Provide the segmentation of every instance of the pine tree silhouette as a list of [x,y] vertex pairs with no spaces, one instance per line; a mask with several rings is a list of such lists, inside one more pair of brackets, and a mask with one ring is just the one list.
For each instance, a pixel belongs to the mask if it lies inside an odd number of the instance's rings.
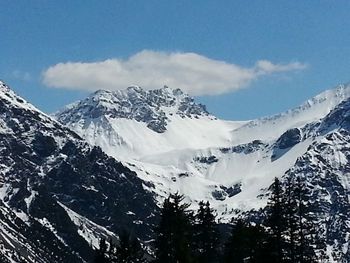
[[277,263],[284,262],[285,257],[284,256],[286,245],[284,236],[287,230],[287,223],[286,208],[283,197],[284,193],[283,192],[282,186],[278,178],[275,178],[274,182],[272,186],[272,191],[266,208],[267,214],[267,219],[265,220],[265,224],[268,228],[267,252],[269,255],[269,259],[271,263]]
[[314,248],[317,242],[316,228],[313,221],[312,205],[308,204],[311,193],[302,180],[300,176],[295,176],[291,173],[287,182],[281,186],[284,198],[282,198],[282,208],[282,225],[287,226],[283,229],[282,234],[284,238],[283,247],[283,262],[300,263],[308,263],[317,262],[317,259]]
[[211,263],[218,262],[219,231],[218,231],[214,213],[210,206],[210,203],[202,201],[199,204],[199,208],[195,217],[194,236],[193,245],[195,252],[197,262],[207,263]]
[[191,227],[192,216],[187,210],[189,204],[182,203],[183,199],[183,196],[177,193],[169,196],[164,202],[161,211],[161,217],[160,222],[156,230],[157,236],[155,242],[155,254],[156,258],[155,262],[164,263],[162,262],[175,263],[189,263],[193,262],[191,247],[192,225]]
[[232,230],[231,235],[228,241],[225,246],[225,252],[223,262],[228,263],[265,263],[270,262],[266,254],[266,234],[263,227],[259,225],[255,224],[255,225],[248,223],[241,219],[237,219],[234,223]]

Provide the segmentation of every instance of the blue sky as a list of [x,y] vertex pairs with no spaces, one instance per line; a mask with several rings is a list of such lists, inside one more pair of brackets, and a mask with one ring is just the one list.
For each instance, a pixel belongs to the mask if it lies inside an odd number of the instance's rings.
[[[88,63],[95,63],[113,59],[124,62],[143,51],[147,50],[157,55],[166,53],[164,62],[168,61],[171,54],[193,54],[202,59],[208,59],[206,70],[212,66],[211,61],[220,61],[248,72],[260,72],[257,66],[258,61],[267,61],[272,62],[276,70],[254,75],[240,87],[228,89],[221,95],[207,95],[197,92],[197,100],[207,105],[209,111],[222,118],[239,120],[248,119],[280,112],[294,106],[326,89],[350,81],[350,21],[349,17],[350,1],[285,1],[281,0],[255,1],[158,0],[130,1],[67,1],[5,0],[1,2],[0,23],[0,78],[10,85],[15,91],[45,112],[53,112],[64,105],[87,95],[93,88],[85,90],[81,86],[79,89],[51,87],[43,82],[43,72],[59,63],[75,62]],[[299,63],[300,67],[295,70],[277,70],[291,65],[291,63]],[[181,84],[181,73],[178,80],[173,82]],[[129,83],[146,86],[146,83]],[[131,63],[124,63],[127,67]],[[220,84],[225,85],[227,81]]]

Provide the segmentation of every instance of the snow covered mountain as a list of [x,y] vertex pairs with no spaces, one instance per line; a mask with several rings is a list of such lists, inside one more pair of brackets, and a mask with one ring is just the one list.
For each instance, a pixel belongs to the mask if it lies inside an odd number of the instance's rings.
[[143,189],[143,183],[134,173],[114,159],[109,157],[98,148],[91,146],[75,133],[40,111],[10,90],[4,83],[0,82],[0,231],[0,262],[88,262],[93,256],[92,246],[96,246],[99,238],[113,238],[125,228],[132,228],[139,237],[148,239],[158,209],[151,194]]
[[325,116],[341,102],[350,97],[350,89],[349,85],[340,85],[337,87],[326,91],[308,100],[298,107],[276,115],[250,121],[241,127],[233,131],[234,143],[244,143],[249,142],[255,139],[264,140],[269,140],[277,138],[284,132],[292,128],[298,127],[302,127],[307,124],[312,122],[317,121]]
[[[157,90],[145,91],[138,87],[131,87],[126,90],[116,92],[98,91],[87,98],[68,107],[55,115],[56,119],[75,131],[93,145],[98,145],[108,154],[122,161],[137,173],[157,196],[164,197],[170,192],[180,191],[193,203],[204,199],[212,202],[224,219],[229,220],[235,209],[244,210],[262,207],[265,201],[257,198],[261,190],[268,188],[274,177],[280,177],[294,164],[298,157],[306,151],[312,140],[300,140],[304,135],[301,130],[303,126],[318,120],[325,116],[339,103],[350,96],[350,87],[340,86],[335,89],[324,92],[300,106],[279,115],[246,122],[237,122],[220,120],[208,113],[202,105],[195,103],[193,99],[179,90],[173,90],[167,87]],[[286,141],[289,136],[294,136],[300,141],[289,151],[284,151]],[[149,125],[151,123],[162,123],[161,130]]]
[[312,211],[329,258],[328,262],[349,262],[350,202],[350,86],[344,85],[318,95],[301,106],[276,116],[245,122],[238,122],[219,120],[207,112],[204,107],[179,90],[166,88],[147,92],[136,86],[119,92],[99,91],[57,113],[56,118],[66,127],[40,111],[10,90],[4,83],[0,82],[0,262],[86,262],[92,257],[92,248],[100,237],[115,238],[124,227],[129,228],[145,241],[152,236],[151,230],[158,212],[155,198],[159,202],[171,192],[181,192],[194,207],[199,200],[209,200],[218,213],[221,222],[227,222],[234,216],[263,208],[266,204],[269,188],[275,176],[286,182],[296,175],[305,181],[310,194],[305,201]]
[[309,100],[302,105],[279,115],[246,122],[236,122],[220,120],[208,113],[202,105],[195,103],[193,99],[180,91],[167,88],[151,91],[147,91],[134,87],[118,92],[98,91],[87,98],[68,107],[55,115],[56,119],[78,133],[93,145],[98,145],[109,155],[121,160],[143,180],[145,188],[156,196],[160,202],[164,196],[177,191],[185,195],[188,201],[194,205],[201,200],[209,200],[218,213],[219,218],[223,223],[243,212],[260,209],[266,205],[268,190],[275,176],[284,180],[296,175],[304,178],[312,194],[306,202],[318,205],[314,212],[319,221],[321,234],[326,242],[330,262],[350,262],[349,239],[349,213],[350,139],[350,85],[342,85],[334,89],[329,90]]
[[230,132],[235,128],[241,125],[241,123],[218,120],[206,111],[205,106],[195,103],[193,99],[178,89],[174,90],[167,87],[157,90],[145,91],[138,87],[130,87],[123,91],[112,92],[100,90],[92,94],[88,98],[71,105],[54,115],[57,120],[74,130],[92,144],[101,146],[105,152],[118,158],[136,158],[182,149],[195,149],[229,145],[231,136]]

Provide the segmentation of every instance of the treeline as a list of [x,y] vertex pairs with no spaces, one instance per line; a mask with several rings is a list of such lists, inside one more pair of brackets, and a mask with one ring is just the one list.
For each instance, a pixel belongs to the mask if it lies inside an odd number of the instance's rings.
[[[150,255],[144,252],[141,245],[136,238],[132,238],[127,234],[121,235],[119,245],[107,244],[102,239],[100,249],[96,252],[95,263],[105,263],[109,262],[124,263],[144,262],[165,263],[233,263],[247,262],[258,263],[262,262],[277,263],[302,263],[327,262],[325,252],[324,242],[319,237],[316,228],[313,224],[314,220],[313,208],[308,201],[310,194],[307,186],[298,178],[291,177],[289,181],[282,185],[277,178],[271,188],[271,194],[266,208],[260,211],[258,216],[259,220],[252,221],[242,218],[233,220],[228,234],[219,230],[215,213],[208,202],[199,202],[199,209],[195,212],[188,210],[189,204],[183,202],[184,197],[178,194],[172,194],[163,203],[159,223],[155,230],[156,235],[152,249],[154,254]],[[224,236],[228,236],[225,240]]]

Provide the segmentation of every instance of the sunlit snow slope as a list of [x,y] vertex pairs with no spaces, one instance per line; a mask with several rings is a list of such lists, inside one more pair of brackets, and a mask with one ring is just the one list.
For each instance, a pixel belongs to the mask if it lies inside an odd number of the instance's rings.
[[232,132],[233,140],[234,143],[245,143],[256,139],[263,140],[270,140],[276,138],[289,129],[297,127],[302,127],[311,122],[316,121],[322,118],[341,102],[350,97],[350,89],[349,85],[340,85],[337,87],[326,91],[308,100],[301,105],[285,112],[279,114],[250,121],[241,127],[238,128]]
[[179,90],[173,90],[167,87],[157,90],[145,91],[138,87],[131,87],[123,91],[113,92],[100,90],[92,94],[86,99],[69,106],[56,114],[57,119],[77,132],[93,145],[99,145],[109,154],[118,158],[135,159],[145,156],[164,153],[175,150],[184,149],[204,149],[210,147],[223,146],[231,144],[231,132],[246,122],[234,122],[219,120],[208,113],[203,105],[195,103],[193,99]]
[[326,91],[296,108],[275,116],[244,122],[239,122],[219,120],[207,112],[204,106],[196,103],[190,97],[179,90],[173,90],[167,87],[157,90],[145,91],[138,87],[132,87],[119,92],[98,91],[87,98],[70,106],[56,114],[56,118],[85,138],[92,144],[101,146],[104,151],[125,163],[145,181],[145,187],[159,197],[159,201],[170,193],[178,191],[186,196],[187,200],[194,204],[201,200],[209,200],[216,209],[223,220],[228,220],[236,213],[262,207],[267,203],[264,194],[272,182],[274,177],[281,177],[286,173],[317,139],[317,132],[308,130],[308,125],[318,122],[340,103],[350,97],[350,87],[342,85],[334,89]]

